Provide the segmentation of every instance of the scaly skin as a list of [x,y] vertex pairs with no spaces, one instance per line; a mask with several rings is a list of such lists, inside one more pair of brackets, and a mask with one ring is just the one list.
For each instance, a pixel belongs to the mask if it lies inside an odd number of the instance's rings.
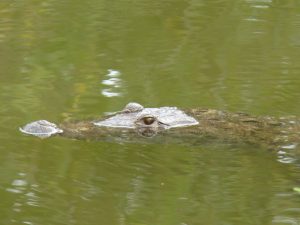
[[[208,141],[217,142],[244,143],[256,144],[271,149],[277,149],[281,146],[300,142],[299,134],[300,130],[300,122],[294,117],[285,118],[263,117],[254,117],[244,113],[233,113],[208,109],[197,109],[185,110],[183,111],[198,120],[200,124],[187,127],[173,128],[165,130],[158,128],[147,128],[138,131],[134,129],[100,127],[93,125],[91,121],[71,122],[63,123],[57,126],[65,131],[60,136],[76,139],[96,140],[118,142],[143,142],[166,143],[178,143],[192,145],[197,145]],[[151,139],[144,136],[153,136]]]

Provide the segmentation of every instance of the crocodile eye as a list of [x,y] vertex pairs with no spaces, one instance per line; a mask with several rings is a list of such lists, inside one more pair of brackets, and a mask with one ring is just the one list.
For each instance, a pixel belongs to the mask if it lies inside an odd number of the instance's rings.
[[155,122],[155,118],[153,117],[143,117],[142,120],[145,125],[150,125],[154,123]]

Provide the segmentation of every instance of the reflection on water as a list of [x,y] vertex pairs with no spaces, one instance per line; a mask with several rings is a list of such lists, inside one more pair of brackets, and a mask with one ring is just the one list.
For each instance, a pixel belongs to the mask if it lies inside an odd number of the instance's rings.
[[[54,147],[57,143],[49,142],[45,146],[49,151],[38,151],[39,145],[27,151],[31,156],[29,161],[19,162],[16,167],[24,171],[16,176],[12,176],[12,180],[5,183],[1,182],[1,186],[6,188],[7,193],[1,204],[3,212],[7,213],[16,221],[27,221],[38,225],[42,220],[44,224],[67,224],[71,222],[77,224],[92,224],[101,222],[107,224],[134,224],[139,221],[151,224],[171,224],[175,221],[180,224],[194,224],[200,221],[206,224],[213,224],[220,221],[230,224],[267,224],[278,223],[281,217],[299,222],[299,199],[290,187],[294,186],[299,174],[295,165],[282,164],[276,161],[276,157],[268,152],[247,147],[239,148],[224,145],[195,148],[188,148],[176,146],[136,145],[129,146],[114,144],[75,142],[73,146],[63,140],[58,140],[61,146],[68,146],[72,149],[59,149]],[[37,162],[38,168],[30,168],[32,162]]]
[[[10,193],[15,194],[15,199],[10,209],[11,211],[12,209],[11,214],[16,215],[10,218],[12,219],[8,222],[10,223],[14,223],[29,224],[33,225],[34,223],[29,221],[31,220],[30,219],[23,216],[28,210],[29,207],[40,207],[39,203],[40,199],[37,194],[38,194],[38,185],[36,184],[29,184],[26,180],[26,174],[24,173],[19,173],[17,178],[13,180],[10,186],[11,187],[6,188],[6,191]],[[17,216],[17,213],[18,214],[22,216]],[[21,220],[19,219],[22,218]]]
[[122,93],[118,92],[119,89],[122,88],[122,81],[120,77],[121,77],[121,73],[119,71],[110,69],[109,68],[108,73],[106,76],[106,79],[102,81],[102,84],[106,87],[104,88],[103,88],[101,92],[103,96],[108,97],[113,97],[122,96]]
[[204,1],[200,0],[122,1],[60,1],[56,0],[40,1],[12,1],[0,1],[0,137],[1,143],[0,224],[81,224],[257,224],[299,224],[299,196],[291,190],[300,186],[299,155],[293,143],[287,143],[277,154],[249,146],[228,146],[220,144],[196,147],[187,147],[163,144],[159,145],[82,142],[57,138],[43,140],[22,136],[18,131],[18,127],[31,121],[45,119],[58,123],[65,118],[82,118],[97,117],[105,112],[115,112],[131,101],[135,101],[147,106],[207,107],[267,115],[300,115],[299,73],[300,43],[299,3],[295,1],[249,0],[218,0]]

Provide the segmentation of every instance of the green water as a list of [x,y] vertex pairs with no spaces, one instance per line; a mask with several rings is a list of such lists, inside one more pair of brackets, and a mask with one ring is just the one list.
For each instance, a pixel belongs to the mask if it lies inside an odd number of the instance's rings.
[[59,225],[91,225],[96,224],[115,225],[185,225],[204,224],[209,225],[300,224],[300,195],[293,191],[293,187],[300,187],[300,162],[288,152],[275,153],[252,146],[221,144],[198,146],[168,144],[108,143],[69,140],[57,137],[43,140],[22,135],[17,128],[32,120],[42,119],[57,122],[70,118],[88,118],[119,110],[128,102],[135,101],[147,106],[177,106],[186,108],[205,107],[235,111],[243,111],[256,115],[300,115],[300,2],[295,0],[278,1],[274,0],[162,0],[158,1],[98,0],[11,0],[0,2],[0,174],[0,224]]

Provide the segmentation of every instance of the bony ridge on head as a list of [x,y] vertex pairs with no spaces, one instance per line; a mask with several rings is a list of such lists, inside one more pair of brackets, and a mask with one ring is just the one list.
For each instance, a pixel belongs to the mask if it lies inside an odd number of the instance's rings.
[[124,113],[140,112],[145,108],[140,104],[135,102],[131,102],[127,104],[121,112]]

